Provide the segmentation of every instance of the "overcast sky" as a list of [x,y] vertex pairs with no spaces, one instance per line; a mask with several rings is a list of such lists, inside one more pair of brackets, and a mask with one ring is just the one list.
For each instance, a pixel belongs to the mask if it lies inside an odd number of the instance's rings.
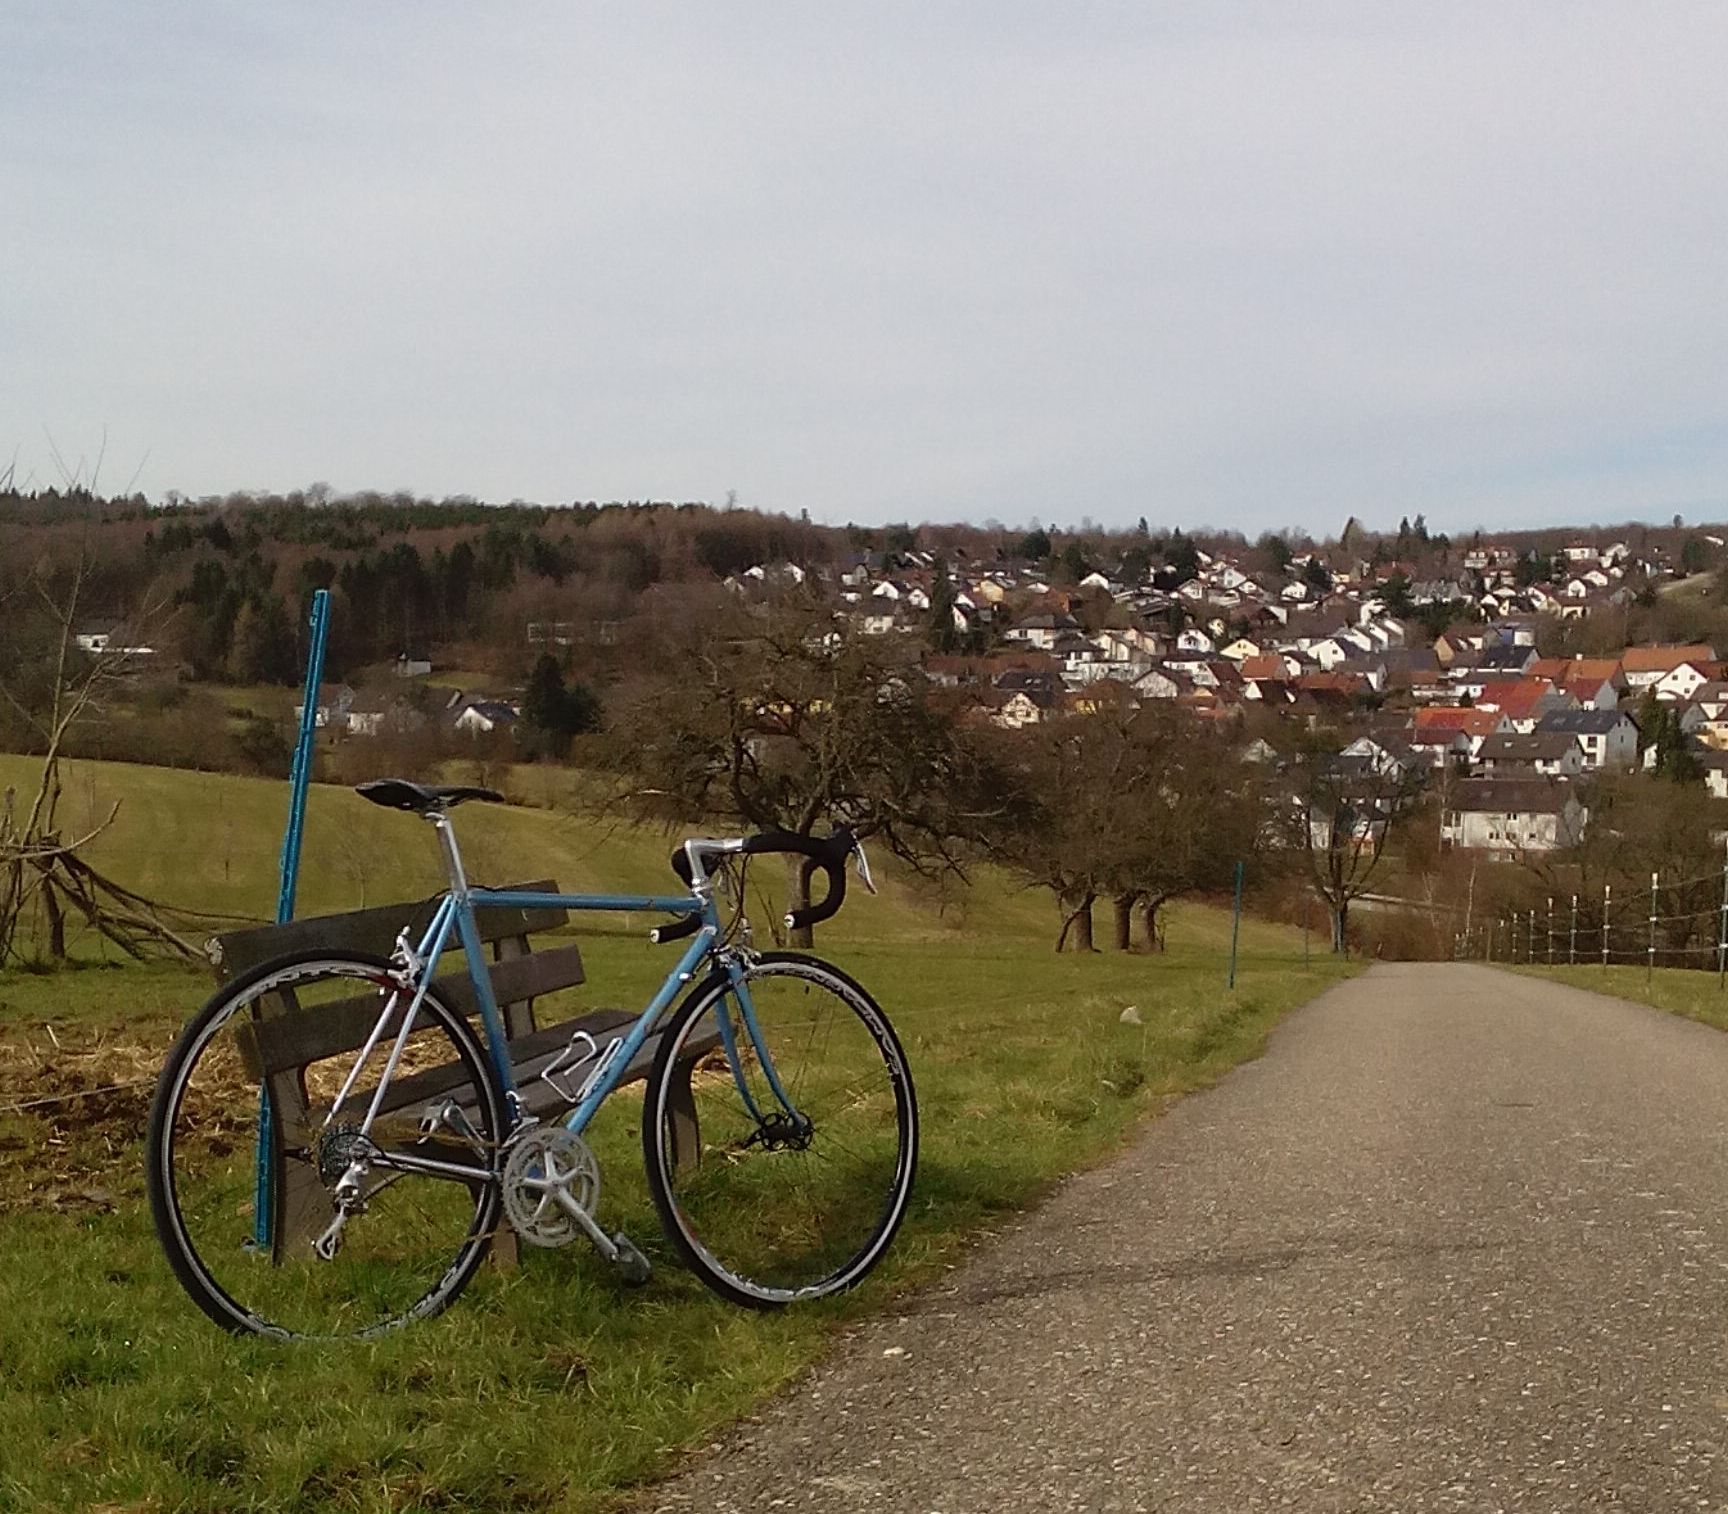
[[829,520],[948,519],[1338,528],[1352,512],[1378,526],[1423,511],[1435,527],[1728,515],[1728,8],[1720,4],[1218,3],[871,3],[219,4],[8,0],[0,14],[0,465],[45,485],[108,442],[100,484],[162,494],[330,485],[500,499],[722,499]]

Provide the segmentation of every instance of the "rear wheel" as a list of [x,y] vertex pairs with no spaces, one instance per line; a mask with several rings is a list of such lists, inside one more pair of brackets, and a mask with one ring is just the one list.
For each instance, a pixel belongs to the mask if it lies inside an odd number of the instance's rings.
[[675,1012],[662,1037],[645,1100],[643,1134],[647,1176],[665,1232],[686,1262],[709,1287],[737,1303],[765,1308],[836,1293],[859,1282],[882,1257],[905,1213],[917,1164],[917,1118],[913,1087],[902,1049],[885,1015],[864,990],[843,973],[812,958],[777,952],[753,961],[738,989],[723,972],[710,977]]
[[[366,1337],[441,1311],[471,1279],[499,1222],[500,1192],[492,1173],[506,1124],[502,1102],[466,1022],[428,992],[372,1126],[361,1130],[411,994],[403,991],[385,959],[313,953],[265,964],[215,997],[187,1026],[159,1078],[147,1139],[147,1182],[156,1229],[178,1279],[211,1320],[238,1333],[317,1338]],[[329,1112],[356,1064],[366,1034],[386,1012],[391,1018],[334,1117]]]

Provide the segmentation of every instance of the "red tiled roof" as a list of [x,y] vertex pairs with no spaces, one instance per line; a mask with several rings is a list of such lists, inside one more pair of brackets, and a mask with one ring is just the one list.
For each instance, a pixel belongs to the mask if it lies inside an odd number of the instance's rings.
[[1628,672],[1669,672],[1684,663],[1707,664],[1714,662],[1714,648],[1704,644],[1673,646],[1629,647],[1621,654],[1621,665]]
[[1417,736],[1457,730],[1471,737],[1492,735],[1502,718],[1501,712],[1468,707],[1428,707],[1415,711],[1415,731]]
[[1287,666],[1282,656],[1277,654],[1267,654],[1246,657],[1242,661],[1240,671],[1244,680],[1267,680],[1282,681],[1288,678]]
[[1531,664],[1526,673],[1528,677],[1548,678],[1560,689],[1572,684],[1600,684],[1613,681],[1622,671],[1620,659],[1588,659],[1542,658]]
[[1555,692],[1552,684],[1545,678],[1525,678],[1521,679],[1486,683],[1476,701],[1477,708],[1496,709],[1515,720],[1532,716],[1543,699]]

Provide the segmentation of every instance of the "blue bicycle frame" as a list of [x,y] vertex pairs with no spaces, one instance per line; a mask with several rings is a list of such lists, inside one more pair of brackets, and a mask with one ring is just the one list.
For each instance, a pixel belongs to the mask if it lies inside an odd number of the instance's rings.
[[[475,916],[476,909],[492,907],[702,915],[702,927],[623,1039],[607,1053],[609,1061],[564,1121],[571,1132],[583,1131],[646,1039],[657,1017],[692,980],[721,932],[713,900],[693,894],[682,896],[591,895],[476,889],[443,896],[415,951],[417,991],[404,1024],[411,1026],[441,957],[454,935],[467,958],[491,1070],[514,1115],[517,1107],[517,1091],[504,1025],[491,984]],[[748,993],[733,979],[746,1019],[754,1018],[745,1006]]]

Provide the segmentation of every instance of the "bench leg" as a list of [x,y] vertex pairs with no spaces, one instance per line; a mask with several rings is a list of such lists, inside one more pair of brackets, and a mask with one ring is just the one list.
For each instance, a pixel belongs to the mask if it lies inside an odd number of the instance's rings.
[[700,1133],[691,1080],[694,1063],[693,1059],[676,1062],[672,1068],[667,1101],[667,1113],[670,1143],[674,1167],[681,1169],[694,1167],[700,1160]]
[[277,1160],[273,1188],[275,1211],[272,1227],[272,1257],[278,1263],[291,1258],[299,1260],[310,1256],[312,1243],[330,1224],[335,1212],[330,1196],[313,1164],[299,1160]]
[[520,1264],[520,1238],[501,1214],[498,1228],[488,1255],[489,1264],[497,1271],[507,1273],[514,1271]]

